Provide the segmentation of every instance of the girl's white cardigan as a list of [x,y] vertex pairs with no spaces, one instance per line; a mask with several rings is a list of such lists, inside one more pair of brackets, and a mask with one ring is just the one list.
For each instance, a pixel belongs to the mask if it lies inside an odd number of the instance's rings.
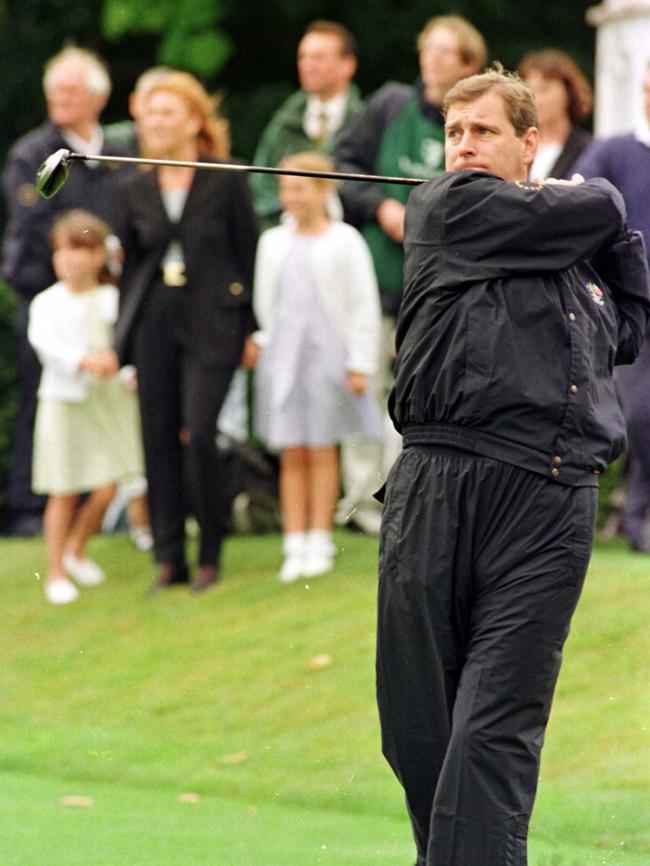
[[[312,265],[322,309],[332,325],[343,336],[348,351],[347,370],[370,375],[377,371],[380,339],[381,317],[378,289],[371,256],[367,246],[358,231],[345,223],[333,222],[325,236],[314,245]],[[294,235],[293,228],[284,224],[263,232],[257,250],[253,304],[256,317],[262,333],[261,344],[265,339],[265,335],[272,331],[281,269]]]
[[[61,281],[35,296],[30,306],[28,338],[43,366],[38,394],[40,398],[53,398],[71,402],[81,403],[85,401],[90,377],[88,373],[79,370],[79,364],[88,350],[85,337],[83,316],[84,308]],[[103,285],[99,287],[101,293],[100,312],[104,321],[111,325],[116,321],[118,309],[118,291],[113,285]]]

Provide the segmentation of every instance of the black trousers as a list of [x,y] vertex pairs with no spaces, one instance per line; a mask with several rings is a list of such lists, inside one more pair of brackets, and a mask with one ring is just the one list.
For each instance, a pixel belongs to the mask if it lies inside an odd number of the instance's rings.
[[628,438],[627,463],[627,484],[626,499],[623,511],[622,530],[634,549],[650,551],[650,407],[648,399],[648,392],[650,388],[650,339],[646,338],[636,364],[616,368],[615,380],[626,423]]
[[144,451],[155,558],[157,562],[173,564],[179,573],[185,573],[185,517],[191,510],[200,528],[198,562],[202,565],[218,565],[226,523],[225,459],[216,446],[216,422],[234,373],[234,368],[205,363],[196,347],[189,345],[186,334],[187,299],[182,295],[183,287],[168,287],[161,283],[153,288],[134,337],[134,361],[137,368]]
[[418,446],[403,450],[387,482],[381,539],[378,617],[377,687],[384,754],[404,788],[416,843],[418,866],[524,866],[527,862],[526,839],[538,778],[540,754],[565,640],[587,568],[593,537],[597,495],[596,488],[570,488],[510,465],[461,452]]

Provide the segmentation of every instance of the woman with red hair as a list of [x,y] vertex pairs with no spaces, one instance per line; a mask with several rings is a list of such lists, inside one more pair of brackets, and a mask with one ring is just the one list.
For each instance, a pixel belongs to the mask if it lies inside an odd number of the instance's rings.
[[[258,230],[245,175],[227,172],[201,172],[177,166],[162,166],[130,176],[124,187],[127,226],[120,320],[116,328],[116,346],[122,358],[128,357],[137,367],[155,558],[158,565],[157,590],[189,581],[185,551],[185,517],[191,511],[200,527],[198,559],[192,589],[201,591],[218,582],[220,553],[226,518],[223,459],[215,444],[216,420],[254,324],[251,308],[252,277]],[[157,80],[143,97],[138,124],[142,152],[150,157],[180,161],[227,160],[229,155],[228,123],[218,114],[217,101],[188,73],[173,71]]]

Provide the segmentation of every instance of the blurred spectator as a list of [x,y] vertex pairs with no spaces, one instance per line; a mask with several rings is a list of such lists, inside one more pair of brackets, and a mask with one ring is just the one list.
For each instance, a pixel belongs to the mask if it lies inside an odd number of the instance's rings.
[[[309,149],[330,153],[337,133],[362,107],[359,89],[352,82],[357,66],[358,47],[355,37],[342,24],[318,19],[308,26],[298,46],[297,67],[300,89],[289,97],[275,113],[263,132],[254,157],[255,165],[276,166],[284,156]],[[258,174],[251,177],[256,210],[266,228],[276,224],[280,215],[277,180],[271,175]]]
[[[53,264],[58,282],[35,297],[30,307],[28,337],[44,365],[39,390],[35,434],[33,485],[39,493],[48,494],[44,523],[49,565],[45,594],[52,604],[66,604],[78,598],[78,586],[96,586],[105,579],[101,567],[86,556],[87,541],[99,528],[117,482],[142,472],[142,457],[137,416],[137,402],[130,386],[118,377],[118,359],[111,347],[118,305],[118,291],[110,282],[108,241],[112,233],[106,223],[85,210],[75,209],[57,218],[52,229]],[[91,492],[78,508],[80,493]]]
[[593,99],[591,86],[574,61],[564,52],[554,49],[546,49],[541,51],[527,54],[521,61],[518,68],[519,75],[534,93],[538,112],[540,137],[537,154],[530,170],[530,178],[542,180],[549,177],[570,179],[577,160],[590,143],[591,135],[576,125],[591,114]]
[[[628,440],[627,465],[627,491],[623,511],[621,528],[633,549],[650,553],[650,399],[650,339],[646,338],[637,360],[631,366],[617,368],[615,379],[627,424]],[[642,82],[645,113],[634,132],[593,142],[575,166],[575,170],[586,178],[603,177],[612,182],[623,194],[627,207],[629,228],[642,231],[648,252],[650,244],[650,62]]]
[[[332,540],[333,514],[339,491],[338,444],[345,435],[358,431],[376,437],[382,435],[379,408],[367,390],[369,378],[376,370],[380,315],[375,277],[369,251],[356,229],[330,217],[327,207],[332,181],[283,175],[279,182],[280,199],[287,218],[281,226],[267,230],[261,237],[256,264],[254,305],[261,332],[257,337],[262,347],[256,382],[256,430],[271,448],[280,449],[280,486],[284,561],[278,578],[284,582],[324,574],[333,567],[335,549]],[[308,152],[287,157],[280,163],[284,167],[303,170],[332,171],[332,164],[323,154]]]
[[133,90],[129,95],[128,103],[131,120],[118,121],[104,126],[104,133],[107,141],[118,146],[124,153],[130,156],[148,156],[141,149],[141,144],[137,132],[137,125],[141,110],[142,102],[151,87],[166,75],[173,70],[169,67],[163,66],[155,66],[144,71],[137,79]]
[[8,534],[27,535],[39,532],[44,499],[33,494],[31,488],[32,441],[40,365],[27,340],[27,325],[29,305],[34,296],[55,282],[48,237],[54,218],[62,212],[75,207],[84,207],[101,217],[118,231],[120,222],[115,194],[116,174],[114,168],[103,163],[78,162],[70,174],[69,180],[56,197],[48,200],[40,198],[34,186],[36,171],[44,159],[62,147],[84,152],[116,153],[117,149],[105,147],[103,135],[98,119],[110,94],[111,82],[105,65],[92,52],[69,46],[46,63],[43,82],[49,117],[41,126],[19,139],[9,152],[3,176],[3,186],[8,216],[8,222],[2,249],[2,273],[17,294],[16,322],[19,377],[18,406],[8,484],[9,519],[7,529]]
[[[479,71],[486,63],[486,48],[482,35],[468,22],[457,14],[430,18],[417,38],[421,78],[413,86],[394,82],[386,83],[371,97],[365,109],[341,132],[334,153],[338,169],[345,171],[405,177],[431,178],[444,169],[444,122],[441,106],[445,94],[459,79]],[[411,188],[407,186],[350,182],[342,186],[341,194],[347,219],[360,228],[373,256],[384,316],[380,373],[372,386],[383,405],[391,384],[394,349],[394,325],[402,294],[403,242],[405,204]],[[399,450],[399,439],[387,419],[384,443],[371,445],[357,437],[342,443],[342,466],[344,496],[337,511],[337,523],[349,522],[368,532],[379,532],[380,508],[372,497]]]
[[[242,173],[200,171],[171,165],[130,175],[123,185],[126,212],[125,259],[122,280],[123,300],[116,329],[116,346],[122,359],[131,358],[137,369],[155,560],[158,564],[157,590],[188,581],[185,546],[185,516],[190,509],[200,528],[198,562],[192,589],[199,592],[218,582],[220,554],[226,519],[224,458],[215,445],[216,420],[241,357],[247,335],[255,328],[251,305],[254,258],[258,231],[246,178]],[[228,123],[217,113],[217,103],[191,74],[172,71],[151,87],[143,99],[138,124],[142,151],[155,158],[189,161],[227,160],[229,152]]]

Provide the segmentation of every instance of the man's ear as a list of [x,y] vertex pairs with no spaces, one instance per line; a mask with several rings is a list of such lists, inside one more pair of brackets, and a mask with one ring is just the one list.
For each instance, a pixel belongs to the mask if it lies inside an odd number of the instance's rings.
[[522,140],[524,147],[523,157],[526,168],[529,168],[533,161],[536,155],[539,143],[539,130],[535,127],[529,127],[523,135]]
[[351,54],[345,57],[345,78],[351,83],[355,75],[357,70],[358,62],[355,56]]

